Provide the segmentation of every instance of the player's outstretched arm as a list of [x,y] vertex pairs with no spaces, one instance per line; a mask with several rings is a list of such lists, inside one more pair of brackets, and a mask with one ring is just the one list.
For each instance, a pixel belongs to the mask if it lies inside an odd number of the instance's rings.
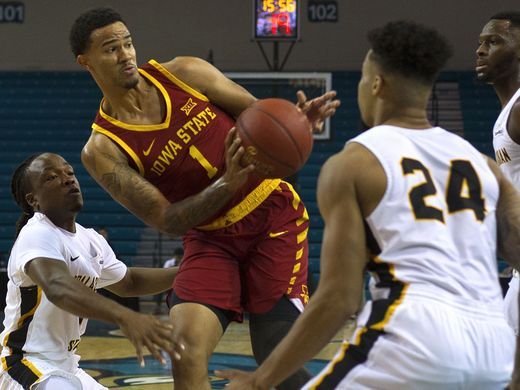
[[124,297],[130,297],[148,295],[154,295],[165,291],[171,288],[175,277],[178,271],[178,267],[160,268],[129,267],[123,279],[116,283],[104,288],[115,294]]
[[[178,57],[162,65],[177,77],[190,86],[208,97],[211,102],[225,110],[229,114],[236,118],[257,99],[241,86],[228,78],[212,65],[202,59],[193,57]],[[318,133],[322,132],[325,119],[332,116],[340,105],[340,101],[336,97],[336,91],[330,91],[316,98],[308,100],[303,91],[297,91],[297,106],[306,114],[311,126],[312,131]]]
[[329,117],[333,116],[336,110],[340,105],[340,101],[336,97],[336,91],[329,91],[322,95],[314,99],[308,100],[304,92],[300,90],[297,93],[297,106],[306,114],[311,126],[313,132],[320,133],[323,131],[324,121]]
[[60,260],[45,258],[36,258],[26,265],[26,273],[44,292],[49,301],[64,310],[80,317],[100,320],[118,325],[122,331],[135,347],[138,359],[142,365],[144,364],[143,349],[146,346],[155,358],[164,363],[159,349],[162,349],[169,353],[174,359],[179,357],[178,351],[181,346],[173,346],[171,339],[173,326],[169,323],[159,321],[150,315],[144,315],[133,311],[119,304],[96,293],[71,276],[66,263]]
[[257,99],[247,91],[247,90],[227,77],[211,64],[199,58],[193,57],[177,57],[171,61],[162,65],[178,78],[207,97],[214,104],[218,106],[235,118],[236,118]]
[[245,182],[249,173],[254,170],[254,166],[242,167],[240,163],[244,151],[236,134],[236,130],[232,129],[225,140],[226,166],[226,171],[223,176],[201,192],[176,203],[170,203],[158,189],[141,176],[129,166],[127,158],[110,139],[102,134],[94,132],[82,151],[81,157],[84,165],[90,174],[113,198],[148,225],[173,236],[182,235],[192,228],[199,225],[213,216],[231,199],[233,195]]
[[321,255],[320,283],[305,310],[295,323],[288,334],[254,373],[248,373],[235,370],[217,372],[216,374],[232,380],[227,389],[269,389],[280,383],[318,353],[338,331],[348,318],[358,310],[362,295],[366,262],[365,234],[362,213],[358,204],[352,168],[357,164],[363,166],[356,157],[341,153],[328,160],[321,171],[318,184],[318,200],[320,211],[325,222]]

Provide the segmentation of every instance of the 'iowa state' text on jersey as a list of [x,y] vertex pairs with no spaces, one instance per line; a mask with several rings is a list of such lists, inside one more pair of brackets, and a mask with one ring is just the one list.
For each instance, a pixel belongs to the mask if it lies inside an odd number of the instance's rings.
[[[165,115],[161,123],[152,125],[135,125],[122,122],[109,116],[100,108],[93,125],[93,129],[107,136],[119,146],[127,155],[131,163],[139,173],[158,188],[171,203],[176,202],[201,191],[222,175],[225,169],[225,153],[224,142],[229,131],[234,125],[234,119],[221,109],[210,102],[207,97],[177,78],[156,61],[152,60],[139,69],[140,74],[158,89],[164,100],[165,108]],[[236,204],[255,188],[262,180],[252,179],[228,206]]]

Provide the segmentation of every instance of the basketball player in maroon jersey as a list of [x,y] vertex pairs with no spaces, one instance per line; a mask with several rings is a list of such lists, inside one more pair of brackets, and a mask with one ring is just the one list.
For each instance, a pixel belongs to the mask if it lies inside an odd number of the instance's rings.
[[[209,389],[208,360],[230,321],[241,320],[244,309],[250,313],[250,328],[253,350],[257,362],[261,363],[287,332],[307,302],[308,215],[298,195],[288,183],[278,179],[261,180],[250,174],[253,168],[240,166],[243,150],[233,128],[236,117],[256,100],[251,94],[227,78],[213,66],[198,58],[182,57],[160,64],[153,60],[138,68],[131,36],[121,16],[111,8],[101,8],[85,12],[74,23],[70,36],[72,50],[79,64],[89,71],[104,95],[93,125],[92,135],[82,150],[82,161],[89,172],[112,197],[149,225],[171,235],[183,235],[185,256],[168,301],[171,318],[175,326],[174,339],[182,341],[186,347],[181,359],[174,364],[175,389]],[[333,91],[310,101],[299,91],[297,104],[306,114],[313,130],[320,130],[325,118],[332,115],[339,104]],[[301,370],[278,387],[282,389],[300,388],[310,376],[307,371]]]

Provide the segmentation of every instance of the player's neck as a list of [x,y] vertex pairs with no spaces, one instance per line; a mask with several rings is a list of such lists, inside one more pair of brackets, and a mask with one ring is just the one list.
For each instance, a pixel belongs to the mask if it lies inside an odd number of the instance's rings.
[[[154,114],[149,112],[149,107],[160,107],[157,101],[158,91],[141,77],[139,82],[134,88],[128,89],[119,88],[116,90],[111,90],[104,93],[105,99],[102,108],[104,112],[114,118],[128,123],[141,124],[146,124],[143,122],[149,122],[150,118]],[[151,122],[160,122],[154,118]]]
[[503,108],[507,104],[520,87],[519,75],[515,73],[514,77],[509,78],[500,80],[493,83],[493,86]]
[[375,123],[378,125],[389,125],[411,129],[424,129],[431,128],[432,126],[428,119],[424,108],[412,107],[394,107],[391,109],[383,111],[375,117]]
[[76,233],[76,228],[75,224],[76,214],[65,215],[63,214],[59,215],[55,215],[49,212],[45,213],[45,214],[48,219],[56,226],[72,233]]

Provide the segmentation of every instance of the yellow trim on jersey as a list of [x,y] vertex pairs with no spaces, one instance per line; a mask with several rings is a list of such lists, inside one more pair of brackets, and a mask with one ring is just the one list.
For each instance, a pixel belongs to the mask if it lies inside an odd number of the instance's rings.
[[261,183],[252,191],[238,204],[229,210],[222,216],[216,219],[210,223],[202,226],[197,227],[197,229],[207,231],[221,229],[229,226],[237,222],[253,211],[257,207],[274,191],[281,181],[280,179],[266,179]]
[[151,59],[148,63],[153,66],[172,82],[185,91],[191,94],[197,98],[204,101],[209,102],[209,99],[205,95],[191,87],[175,76],[164,67],[155,60]]
[[303,216],[296,221],[296,226],[300,226],[303,223],[309,220],[309,216],[306,208],[304,208],[304,211]]
[[[20,316],[20,317],[17,323],[17,328],[10,332],[5,335],[2,346],[9,348],[9,354],[12,355],[12,348],[7,345],[9,340],[9,336],[15,331],[21,328],[25,319],[30,316],[33,316],[36,310],[41,303],[42,293],[42,289],[39,287],[37,287],[37,293],[36,302],[33,308],[28,312]],[[2,367],[6,370],[9,368],[6,361],[5,357],[1,358]]]
[[19,319],[17,324],[17,328],[20,328],[23,324],[24,320],[28,317],[34,315],[35,312],[41,301],[42,293],[42,289],[39,287],[37,287],[37,297],[35,306],[28,312],[22,315]]
[[[403,287],[399,296],[388,308],[385,313],[384,319],[381,321],[372,325],[362,327],[355,335],[352,343],[345,341],[342,346],[342,350],[340,354],[329,363],[329,367],[326,372],[316,377],[316,383],[313,383],[309,389],[314,390],[322,383],[324,379],[332,373],[336,364],[343,360],[350,345],[359,345],[361,341],[361,336],[370,329],[380,331],[384,330],[384,326],[388,324],[397,307],[402,303],[406,294],[409,285],[408,283],[400,282],[395,276],[395,272],[393,264],[385,263],[389,265],[389,272],[392,276],[394,281],[402,283]],[[374,262],[384,263],[379,257],[375,257]]]
[[[293,199],[292,204],[293,207],[296,211],[301,201],[301,199],[299,195],[290,183],[283,181],[287,186],[293,195]],[[303,223],[309,220],[309,216],[306,208],[304,208],[303,215],[296,222],[296,226],[300,226]]]
[[166,118],[162,123],[158,124],[151,124],[143,125],[133,124],[129,124],[113,118],[104,112],[102,108],[105,98],[103,98],[100,104],[99,111],[100,115],[107,121],[116,126],[123,128],[127,130],[136,131],[151,131],[162,130],[168,128],[170,124],[172,113],[172,106],[171,102],[170,97],[167,92],[163,85],[158,82],[155,78],[142,69],[138,69],[140,73],[155,85],[160,91],[164,99],[166,107]]
[[304,241],[307,237],[308,232],[309,228],[308,226],[305,230],[297,235],[297,244],[299,244]]
[[10,334],[10,332],[6,334],[2,342],[2,344],[4,347],[8,347],[10,351],[10,355],[12,353],[12,349],[11,348],[7,346],[8,339]]
[[310,390],[315,390],[323,381],[327,376],[331,374],[336,364],[344,359],[346,351],[347,351],[350,344],[348,341],[344,341],[341,346],[341,349],[339,353],[329,364],[329,369],[328,367],[327,371],[322,374],[317,376],[312,380],[317,382],[315,383],[311,383],[309,389]]
[[296,192],[291,184],[285,181],[282,182],[288,187],[291,192],[293,196],[293,198],[292,205],[295,210],[297,210],[299,205],[301,202],[301,200],[299,194]]
[[384,330],[384,327],[387,325],[396,309],[403,301],[407,291],[409,285],[408,284],[404,284],[403,289],[399,297],[387,310],[385,314],[385,316],[383,320],[377,323],[370,326],[370,329],[379,330]]
[[105,135],[111,139],[124,149],[132,158],[137,166],[141,175],[143,177],[145,172],[144,167],[140,159],[136,153],[121,139],[117,136],[111,132],[103,128],[95,123],[93,123],[92,128],[96,131]]
[[30,361],[25,358],[21,360],[21,363],[25,365],[28,368],[39,378],[41,378],[43,375]]

